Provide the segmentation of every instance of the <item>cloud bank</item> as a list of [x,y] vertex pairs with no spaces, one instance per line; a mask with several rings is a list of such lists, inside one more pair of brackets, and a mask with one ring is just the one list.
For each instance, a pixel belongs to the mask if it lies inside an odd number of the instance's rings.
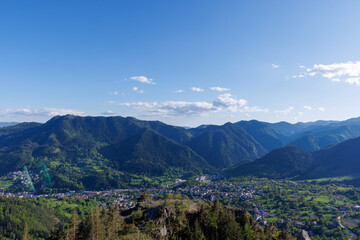
[[53,108],[35,108],[25,107],[27,108],[15,109],[0,109],[0,115],[3,116],[8,116],[25,117],[29,118],[38,117],[52,117],[60,115],[65,115],[69,114],[82,116],[86,115],[83,112],[71,109]]
[[119,103],[119,105],[124,106],[130,107],[140,111],[145,115],[149,115],[165,117],[181,116],[192,115],[206,115],[212,112],[218,112],[222,111],[227,112],[267,112],[270,110],[257,107],[251,107],[247,106],[247,101],[243,99],[238,99],[234,98],[231,94],[221,94],[215,101],[211,102],[196,102],[178,101],[152,102],[135,102]]
[[116,114],[113,112],[114,111],[109,110],[101,113],[99,114],[106,116],[111,116]]
[[329,79],[334,82],[343,82],[348,83],[354,85],[360,86],[360,61],[349,61],[342,63],[336,63],[325,65],[327,64],[316,64],[312,67],[307,69],[303,72],[297,75],[294,75],[294,78],[299,78],[308,76],[313,77],[318,75],[325,78]]

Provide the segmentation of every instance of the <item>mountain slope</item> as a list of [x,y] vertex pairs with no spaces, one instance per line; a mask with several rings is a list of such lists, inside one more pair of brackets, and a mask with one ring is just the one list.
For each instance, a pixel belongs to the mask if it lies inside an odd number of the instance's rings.
[[159,121],[144,121],[133,118],[127,118],[132,120],[132,121],[140,126],[145,128],[149,128],[161,134],[162,135],[179,143],[183,143],[189,141],[194,135],[192,132],[185,128],[176,126],[168,125]]
[[285,145],[285,137],[281,134],[277,133],[276,131],[266,124],[262,122],[254,120],[250,120],[252,121],[242,121],[235,123],[235,125],[240,126],[248,133],[259,143],[267,150],[265,151],[270,151],[273,149],[278,148]]
[[[253,174],[260,162],[259,169],[266,170],[268,175],[282,177],[305,176],[304,169],[309,170],[309,174],[322,175],[327,171],[334,175],[336,169],[340,173],[341,167],[333,163],[327,166],[328,170],[322,170],[321,165],[328,164],[319,152],[310,154],[292,147],[271,151],[290,143],[308,151],[316,150],[356,137],[360,135],[360,126],[358,119],[351,119],[343,122],[329,121],[320,121],[312,123],[303,123],[291,124],[283,122],[274,124],[257,121],[242,121],[235,123],[227,123],[221,126],[211,125],[204,125],[197,128],[189,129],[168,125],[158,121],[142,121],[134,118],[112,117],[80,117],[69,115],[53,118],[44,124],[34,123],[24,123],[0,129],[0,175],[4,175],[11,171],[20,170],[25,166],[34,170],[39,169],[40,160],[44,161],[53,178],[55,187],[76,189],[85,188],[95,189],[113,187],[127,187],[136,177],[157,176],[166,176],[178,177],[196,175],[205,172],[212,172],[214,168],[222,169],[246,162],[242,167],[249,166]],[[309,168],[309,162],[316,164]],[[337,166],[332,170],[331,165]],[[247,163],[259,158],[255,162]],[[324,152],[330,151],[328,147]]]
[[[119,117],[78,117],[69,115],[61,117],[55,117],[44,124],[8,135],[4,135],[0,140],[0,162],[2,167],[0,171],[2,175],[15,170],[21,170],[24,165],[31,169],[36,169],[41,158],[44,161],[54,179],[55,187],[66,188],[99,187],[104,188],[123,186],[124,182],[131,181],[125,179],[128,173],[137,174],[145,174],[149,176],[164,175],[170,170],[182,174],[200,174],[203,170],[207,171],[211,169],[204,159],[187,147],[179,144],[152,130],[141,126],[130,119]],[[95,187],[94,182],[99,182]]]
[[107,156],[111,159],[115,159],[116,163],[118,166],[119,170],[128,172],[141,173],[146,173],[149,175],[162,175],[170,168],[180,168],[187,171],[204,168],[203,169],[209,170],[207,162],[201,157],[188,148],[168,139],[165,137],[149,129],[143,129],[140,133],[130,137],[123,141],[117,144],[113,144],[103,150],[105,156]]
[[360,125],[352,125],[338,126],[337,125],[321,127],[302,133],[302,136],[298,137],[297,139],[290,143],[290,145],[295,145],[307,151],[312,151],[319,150],[330,145],[336,144],[350,139],[355,138],[360,136]]
[[303,179],[314,178],[333,177],[360,174],[360,136],[359,138],[351,139],[324,149],[310,153],[306,152],[295,146],[290,146],[284,147],[274,150],[263,157],[251,162],[242,164],[225,172],[230,176],[245,176],[250,175],[277,178],[296,178]]
[[5,136],[8,135],[13,134],[17,132],[23,131],[31,128],[36,127],[41,125],[40,123],[30,122],[24,122],[26,123],[21,123],[14,125],[9,126],[0,128],[0,138]]
[[313,155],[314,160],[311,166],[311,171],[309,171],[309,177],[330,177],[348,175],[356,174],[360,174],[360,138],[354,138],[356,139],[351,139],[333,146],[332,147],[314,152]]
[[220,168],[228,167],[241,162],[251,160],[263,155],[268,151],[260,144],[248,133],[240,126],[228,123],[222,126],[215,126],[206,128],[198,135],[185,144],[202,156],[213,166]]
[[312,154],[304,151],[297,147],[293,146],[286,146],[272,151],[268,154],[252,162],[244,163],[234,168],[230,169],[226,171],[227,175],[234,176],[242,176],[249,175],[261,177],[279,178],[283,178],[300,176],[306,172],[312,163]]

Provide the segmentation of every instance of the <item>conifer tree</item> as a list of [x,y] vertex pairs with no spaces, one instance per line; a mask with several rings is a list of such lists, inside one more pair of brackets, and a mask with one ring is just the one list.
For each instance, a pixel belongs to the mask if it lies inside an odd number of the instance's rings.
[[107,235],[107,239],[113,239],[118,236],[123,224],[123,219],[120,214],[119,211],[119,206],[115,203],[111,205],[108,212],[108,216],[106,225]]
[[94,229],[94,235],[92,239],[97,240],[102,240],[106,239],[105,229],[102,220],[100,209],[99,207],[95,207],[94,213],[93,215],[92,226]]
[[76,240],[77,238],[77,233],[79,221],[78,219],[78,215],[76,209],[74,209],[68,227],[67,225],[66,235],[65,239],[68,240]]

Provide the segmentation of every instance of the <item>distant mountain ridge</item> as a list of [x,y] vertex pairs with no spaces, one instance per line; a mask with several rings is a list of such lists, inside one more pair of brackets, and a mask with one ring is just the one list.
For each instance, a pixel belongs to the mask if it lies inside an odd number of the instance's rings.
[[0,128],[5,127],[12,126],[20,123],[18,122],[0,122]]

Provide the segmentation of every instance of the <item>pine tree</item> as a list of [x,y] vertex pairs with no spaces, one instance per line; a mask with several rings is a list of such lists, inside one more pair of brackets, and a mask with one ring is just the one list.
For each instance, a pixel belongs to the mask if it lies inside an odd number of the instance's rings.
[[78,217],[77,211],[74,209],[70,221],[69,225],[67,226],[66,235],[65,239],[68,240],[76,240],[78,227],[79,222]]
[[196,217],[193,228],[194,229],[190,228],[191,239],[194,240],[201,240],[205,239],[205,237],[202,231],[198,217],[197,219]]
[[108,214],[106,225],[107,239],[113,239],[118,236],[123,224],[123,219],[120,214],[119,211],[119,206],[116,204],[112,204],[109,209]]
[[97,240],[102,240],[106,239],[105,229],[104,224],[102,221],[102,219],[100,209],[99,207],[95,207],[94,213],[93,215],[92,226],[94,229],[94,238],[90,238],[92,239]]

